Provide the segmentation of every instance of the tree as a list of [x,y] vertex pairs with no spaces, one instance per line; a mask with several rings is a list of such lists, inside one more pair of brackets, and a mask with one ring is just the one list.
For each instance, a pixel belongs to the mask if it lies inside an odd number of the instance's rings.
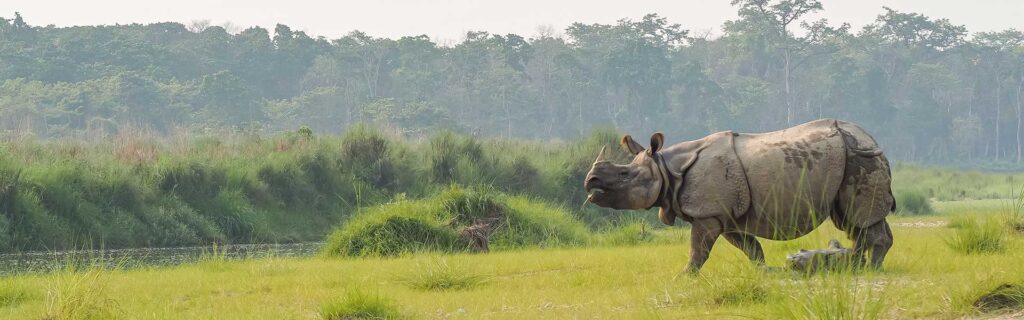
[[[847,34],[848,23],[837,27],[829,26],[825,19],[809,23],[800,20],[807,15],[824,9],[818,0],[733,0],[732,5],[739,7],[740,20],[726,22],[727,33],[745,33],[754,34],[768,52],[772,52],[781,58],[781,64],[785,111],[785,123],[790,126],[794,120],[794,108],[792,78],[794,71],[816,56],[834,53],[839,50],[829,45]],[[798,22],[805,35],[795,36],[793,28]]]

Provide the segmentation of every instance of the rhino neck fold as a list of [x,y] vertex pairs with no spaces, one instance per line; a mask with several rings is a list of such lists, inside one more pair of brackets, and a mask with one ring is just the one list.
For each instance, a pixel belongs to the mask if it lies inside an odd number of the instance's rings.
[[678,202],[678,192],[682,181],[681,176],[677,177],[675,173],[671,171],[666,160],[661,152],[656,152],[652,157],[661,177],[662,184],[658,199],[648,209],[658,206],[675,213],[678,215],[682,215]]

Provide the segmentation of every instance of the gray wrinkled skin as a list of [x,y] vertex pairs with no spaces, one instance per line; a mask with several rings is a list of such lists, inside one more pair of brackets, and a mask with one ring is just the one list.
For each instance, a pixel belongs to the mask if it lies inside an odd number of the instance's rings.
[[895,206],[890,187],[891,177],[888,161],[873,138],[861,128],[851,123],[830,119],[821,119],[779,131],[755,134],[719,132],[700,139],[664,147],[664,137],[659,132],[651,137],[650,149],[646,149],[627,135],[623,137],[622,144],[635,158],[630,164],[619,165],[606,161],[603,149],[583,183],[589,201],[600,206],[618,209],[640,209],[659,206],[659,220],[672,226],[677,218],[692,223],[689,272],[696,272],[708,258],[708,254],[719,236],[741,249],[755,262],[764,264],[763,252],[756,237],[778,240],[794,239],[812,231],[828,218],[854,242],[854,260],[862,262],[866,254],[871,253],[871,265],[879,268],[892,242],[892,234],[885,219]]

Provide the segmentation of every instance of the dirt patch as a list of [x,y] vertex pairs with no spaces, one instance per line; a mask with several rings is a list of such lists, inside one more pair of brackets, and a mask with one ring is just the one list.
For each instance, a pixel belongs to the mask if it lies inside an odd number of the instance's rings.
[[937,228],[944,227],[949,223],[945,221],[915,221],[913,222],[904,222],[891,224],[895,227],[906,228]]

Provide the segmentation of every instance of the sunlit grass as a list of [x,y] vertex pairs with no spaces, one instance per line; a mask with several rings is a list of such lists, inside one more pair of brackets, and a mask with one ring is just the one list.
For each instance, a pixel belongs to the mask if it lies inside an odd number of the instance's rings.
[[[133,319],[312,319],[342,307],[353,289],[369,301],[379,298],[402,318],[495,318],[506,319],[541,318],[699,318],[706,319],[729,318],[765,319],[830,317],[839,318],[960,318],[986,314],[972,306],[979,297],[1003,284],[1024,284],[1019,266],[1024,264],[1024,236],[1006,235],[1003,252],[967,256],[948,247],[945,241],[956,234],[956,229],[943,227],[901,227],[917,217],[893,218],[895,242],[882,270],[807,276],[777,269],[784,265],[785,255],[801,248],[821,248],[832,238],[844,239],[843,234],[826,223],[816,232],[791,242],[763,241],[770,270],[753,267],[741,251],[719,240],[707,265],[697,277],[684,274],[688,250],[686,229],[655,230],[653,242],[630,246],[551,248],[444,255],[421,253],[389,258],[270,258],[225,262],[213,270],[201,263],[177,267],[115,271],[97,271],[90,276],[104,286],[89,286],[100,305]],[[53,312],[46,299],[37,298],[0,308],[0,318],[39,319]],[[18,275],[7,282],[27,292],[43,292],[56,287],[55,275]],[[454,285],[474,276],[485,277],[472,285]],[[361,302],[352,305],[373,305]]]
[[992,253],[1004,250],[1006,245],[1006,229],[1003,221],[993,218],[983,218],[968,216],[958,216],[951,221],[950,225],[954,230],[954,234],[945,241],[955,251],[966,254]]
[[379,294],[373,295],[361,292],[362,291],[352,290],[339,299],[330,301],[321,306],[319,314],[322,320],[347,320],[351,319],[384,320],[401,318],[401,314],[395,302]]
[[413,264],[411,270],[406,274],[397,276],[397,281],[404,284],[413,289],[432,291],[459,290],[472,288],[480,285],[486,281],[488,277],[468,268],[460,267],[454,263],[450,263],[448,259],[440,258],[434,258],[426,261],[420,261]]

